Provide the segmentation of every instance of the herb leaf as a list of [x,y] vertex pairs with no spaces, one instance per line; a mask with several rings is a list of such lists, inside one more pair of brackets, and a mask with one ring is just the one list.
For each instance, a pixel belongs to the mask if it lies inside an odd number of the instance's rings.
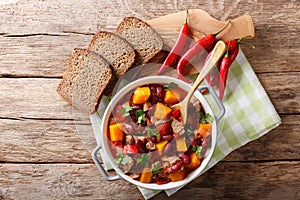
[[140,164],[144,167],[147,167],[149,165],[150,157],[148,154],[142,154],[141,157],[136,159],[136,163],[139,164]]
[[122,162],[120,163],[123,165],[127,165],[131,159],[132,158],[127,155],[126,154],[123,158]]
[[202,146],[197,145],[192,147],[192,151],[194,151],[198,157],[199,155],[200,157],[200,154],[202,150]]
[[118,152],[117,157],[114,161],[115,164],[117,165],[121,164],[123,165],[127,165],[131,159],[132,158],[127,155],[124,155],[120,153],[119,154]]
[[200,122],[201,124],[210,123],[211,123],[213,119],[211,115],[208,113],[207,113],[204,115],[201,111],[199,114]]
[[148,128],[147,131],[147,136],[150,137],[153,135],[154,136],[160,136],[160,135],[157,129],[155,128]]
[[114,161],[115,164],[118,165],[120,164],[124,156],[125,155],[119,153],[118,152],[117,157]]
[[155,175],[161,172],[162,171],[161,164],[159,163],[157,163],[153,165],[151,171],[152,174]]
[[137,123],[144,124],[146,122],[145,115],[144,111],[141,109],[137,110],[135,112],[136,117],[138,117],[138,119]]
[[132,107],[128,106],[124,107],[123,106],[120,110],[120,114],[125,117],[130,115],[130,111],[132,110]]

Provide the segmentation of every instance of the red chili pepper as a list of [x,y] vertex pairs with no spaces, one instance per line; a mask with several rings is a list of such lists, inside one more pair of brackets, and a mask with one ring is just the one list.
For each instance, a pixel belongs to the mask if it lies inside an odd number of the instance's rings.
[[137,154],[138,152],[138,150],[136,146],[132,144],[126,144],[124,147],[124,154]]
[[231,64],[233,63],[237,56],[239,52],[239,47],[238,47],[230,51],[229,52],[229,57]]
[[[206,76],[206,80],[209,85],[213,87],[214,86],[215,86],[221,77],[221,81],[223,81],[224,78],[221,71],[221,66],[223,66],[223,68],[222,70],[224,74],[225,69],[224,65],[228,66],[227,65],[229,64],[225,64],[231,60],[229,57],[229,52],[234,51],[232,50],[237,49],[239,48],[239,44],[238,40],[229,40],[224,43],[227,45],[227,51],[225,55],[222,59],[220,63],[219,69],[219,73],[215,73],[213,79],[211,80],[210,74]],[[203,94],[207,93],[209,91],[207,90],[203,90],[202,93]],[[207,57],[205,62],[207,61],[211,54],[211,52],[210,52]],[[220,86],[222,85],[222,87],[225,87],[221,83],[220,81]],[[231,65],[235,58],[234,57],[233,61],[232,61],[229,66]],[[221,88],[221,87],[219,89],[220,92]],[[225,89],[221,89],[223,90]],[[230,54],[231,56],[231,53]],[[236,55],[235,56],[236,58]],[[228,71],[227,72],[228,74]],[[227,78],[227,75],[226,76]],[[223,94],[223,91],[222,92]]]
[[[227,47],[227,51],[230,51],[234,49],[234,48],[238,48],[239,46],[238,40],[228,40],[226,41],[225,42],[225,43]],[[217,72],[214,76],[212,81],[211,82],[210,74],[206,76],[206,79],[208,83],[210,86],[214,86],[217,82],[219,78],[218,74]],[[207,57],[205,62],[207,61],[210,56],[212,52],[210,52]]]
[[230,51],[234,49],[239,47],[239,41],[241,40],[231,39],[226,41],[225,42],[226,46],[227,44],[228,51]]
[[[250,37],[252,36],[246,36],[239,39],[236,39],[232,40],[232,39],[225,41],[225,43],[227,46],[229,52],[233,50],[234,49],[239,48],[239,46],[242,42],[242,40],[246,38]],[[213,86],[218,82],[219,76],[218,77],[216,73],[215,76],[214,76],[212,81],[211,82],[210,75],[207,76],[206,79],[209,85]],[[206,60],[207,59],[208,59],[211,53],[207,56]],[[253,48],[255,47],[251,45],[250,45]],[[249,45],[250,44],[246,43],[247,44]],[[230,54],[232,54],[231,52]]]
[[230,51],[229,50],[229,46],[226,53],[221,62],[220,67],[220,76],[219,93],[219,99],[222,100],[223,98],[224,93],[226,85],[228,73],[230,67],[234,61],[237,56],[239,51],[239,47],[238,46]]
[[236,48],[239,48],[239,45],[242,44],[246,44],[252,47],[252,48],[256,48],[254,46],[248,43],[245,43],[241,40],[243,40],[250,37],[251,39],[251,36],[246,36],[244,37],[243,37],[239,39],[232,39],[225,41],[225,43],[228,47],[228,51],[231,51]]
[[226,29],[230,22],[229,20],[228,23],[220,30],[216,33],[212,34],[210,34],[201,39],[196,42],[194,46],[185,53],[179,61],[177,67],[177,74],[178,78],[186,82],[191,83],[184,77],[183,72],[183,71],[185,67],[196,55],[197,54],[202,53],[209,50],[214,44],[216,40],[215,41],[216,36],[220,33],[225,29]]
[[[238,54],[239,50],[239,45],[243,43],[242,40],[251,36],[248,36],[237,39],[224,41],[227,46],[227,51],[225,55],[221,61],[219,68],[219,77],[217,73],[214,75],[213,80],[211,80],[209,74],[206,78],[206,79],[210,86],[214,86],[219,80],[220,78],[219,89],[219,98],[222,100],[226,86],[227,78],[229,69],[232,64],[236,58]],[[255,48],[254,46],[248,43],[244,43],[248,45],[249,45],[253,48]],[[202,94],[204,94],[208,91],[203,89]]]
[[170,66],[171,66],[176,63],[180,53],[184,53],[184,50],[187,42],[187,38],[189,33],[189,27],[187,23],[188,14],[188,10],[186,10],[186,18],[184,23],[180,30],[179,35],[175,44],[168,55],[164,62],[160,68],[157,73],[157,75],[159,75],[163,72]]

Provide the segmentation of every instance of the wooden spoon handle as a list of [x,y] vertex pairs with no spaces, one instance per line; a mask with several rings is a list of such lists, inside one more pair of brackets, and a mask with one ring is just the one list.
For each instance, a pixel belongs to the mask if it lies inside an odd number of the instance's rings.
[[224,42],[222,41],[218,41],[215,46],[210,57],[209,57],[204,66],[197,77],[197,78],[194,83],[192,89],[187,96],[192,95],[194,92],[199,86],[203,80],[207,75],[215,66],[216,64],[225,52],[226,50],[226,46]]

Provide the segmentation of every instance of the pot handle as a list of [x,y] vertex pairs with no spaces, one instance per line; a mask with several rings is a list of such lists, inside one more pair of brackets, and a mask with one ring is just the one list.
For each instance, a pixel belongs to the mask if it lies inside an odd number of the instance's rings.
[[109,176],[101,164],[99,160],[97,155],[98,151],[102,148],[99,144],[93,151],[92,154],[92,158],[99,170],[105,179],[107,181],[111,181],[120,180],[122,179],[119,175],[113,176]]
[[207,89],[213,98],[219,110],[219,113],[217,117],[216,115],[216,122],[218,123],[220,119],[224,116],[225,112],[225,108],[223,104],[220,100],[218,96],[215,91],[211,86],[205,85],[206,86],[202,86],[198,87],[198,89],[200,92],[205,89]]

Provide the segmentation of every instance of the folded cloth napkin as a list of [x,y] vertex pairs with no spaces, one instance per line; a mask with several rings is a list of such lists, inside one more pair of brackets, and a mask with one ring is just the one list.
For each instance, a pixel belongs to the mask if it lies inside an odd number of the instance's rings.
[[[225,114],[218,124],[218,135],[216,147],[212,157],[203,173],[205,172],[216,164],[231,152],[249,142],[259,138],[280,124],[281,120],[269,98],[242,51],[240,50],[236,60],[231,67],[228,74],[228,80],[223,102],[226,110]],[[155,191],[138,187],[145,199],[149,199],[162,191],[156,190]],[[91,116],[91,120],[95,133],[97,132],[97,127],[99,127],[99,122],[95,117]],[[166,194],[169,196],[177,192],[181,187],[172,189],[165,190]],[[102,159],[107,170],[111,168],[105,158],[105,155],[102,154]],[[96,134],[97,143],[100,141]],[[210,101],[209,96],[206,97],[209,103]]]

